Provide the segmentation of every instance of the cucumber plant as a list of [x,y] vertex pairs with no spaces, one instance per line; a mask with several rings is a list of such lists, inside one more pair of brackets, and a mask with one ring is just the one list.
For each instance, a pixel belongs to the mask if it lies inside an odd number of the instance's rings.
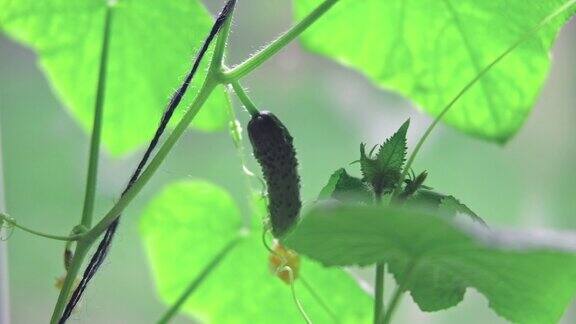
[[[85,199],[80,222],[66,235],[53,235],[30,229],[5,214],[0,219],[1,226],[65,242],[65,275],[50,323],[66,323],[108,253],[119,224],[120,215],[153,176],[189,125],[213,130],[229,118],[231,135],[247,178],[247,193],[258,220],[239,221],[241,212],[226,191],[208,182],[181,182],[168,187],[146,210],[141,227],[162,298],[172,305],[158,322],[169,322],[180,309],[214,322],[243,321],[266,322],[262,308],[272,308],[277,322],[299,322],[298,312],[306,322],[359,322],[390,323],[405,291],[423,311],[437,311],[458,305],[468,287],[474,287],[487,297],[494,311],[509,321],[524,323],[556,323],[576,293],[576,247],[561,245],[557,236],[544,240],[489,228],[479,216],[453,196],[440,193],[427,182],[427,172],[414,173],[412,166],[421,148],[440,120],[466,133],[503,143],[519,129],[546,75],[549,63],[547,54],[559,29],[576,12],[576,0],[549,0],[538,3],[505,0],[488,3],[406,1],[294,0],[297,24],[240,64],[230,68],[225,58],[236,0],[228,0],[213,24],[199,3],[175,5],[168,1],[151,5],[122,0],[116,2],[94,1],[88,4],[50,2],[54,9],[30,0],[0,0],[0,26],[8,35],[36,49],[53,84],[75,115],[92,129]],[[344,168],[335,171],[315,202],[303,211],[294,136],[273,112],[260,112],[242,86],[240,81],[300,36],[307,49],[347,63],[378,83],[411,98],[436,117],[408,156],[407,145],[408,121],[382,145],[369,149],[361,143],[358,178]],[[147,41],[126,36],[130,20],[144,11],[146,19],[163,19],[167,25],[186,20],[172,17],[193,12],[207,37],[194,35],[200,48],[190,71],[161,114],[145,86],[134,86],[133,94],[119,88],[121,72],[132,67],[121,56]],[[92,224],[101,142],[120,154],[143,143],[152,138],[117,202],[96,224]],[[246,128],[256,161],[260,163],[266,189],[263,195],[252,186],[259,175],[246,167],[241,127],[223,89],[235,94],[252,117]],[[146,133],[134,124],[115,128],[109,116],[127,114],[119,109],[136,98],[142,98],[142,109],[156,112],[160,122]],[[167,46],[150,54],[159,68],[141,69],[143,83],[152,82],[169,90],[175,85],[161,78],[173,54]],[[373,296],[364,293],[358,280],[340,269],[355,266],[375,266]],[[69,46],[67,55],[84,57],[95,66],[83,66],[78,79],[71,77],[77,63],[54,55],[52,42]],[[101,40],[99,47],[70,45],[81,30]],[[385,308],[384,273],[392,273],[397,285]],[[492,30],[484,27],[486,16],[500,24],[502,34],[489,41]],[[95,86],[95,96],[76,90],[79,79]],[[188,106],[177,123],[170,123],[183,101]],[[96,250],[77,283],[81,267],[92,247]],[[404,19],[417,21],[424,16],[430,23],[406,27]],[[520,96],[507,95],[511,80]],[[433,68],[421,55],[436,55]],[[183,236],[179,233],[182,215],[187,226]],[[160,229],[152,225],[160,220],[170,226]],[[181,30],[175,28],[165,35],[168,40]],[[89,19],[65,14],[77,10]],[[186,274],[172,275],[186,263]],[[350,32],[352,24],[370,26]],[[192,246],[185,254],[173,247]],[[478,34],[478,42],[469,34],[473,27]],[[469,217],[471,222],[457,219],[458,214]],[[414,35],[430,36],[432,43]],[[269,248],[269,230],[275,247]],[[94,96],[94,109],[86,104]],[[175,127],[162,139],[170,125]],[[265,266],[267,258],[273,277]],[[156,25],[150,20],[144,29]]]

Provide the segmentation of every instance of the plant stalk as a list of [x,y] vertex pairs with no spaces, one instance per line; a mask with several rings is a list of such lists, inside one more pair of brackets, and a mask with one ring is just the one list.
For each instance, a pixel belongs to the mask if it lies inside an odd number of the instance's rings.
[[50,322],[52,324],[57,324],[62,313],[68,301],[71,291],[74,287],[74,284],[83,262],[94,240],[85,240],[83,239],[77,243],[77,245],[63,284],[54,309],[52,315]]
[[[85,195],[83,210],[80,224],[87,228],[91,228],[96,188],[99,154],[99,150],[101,137],[103,109],[105,93],[106,77],[111,29],[113,14],[113,7],[107,5],[105,15],[103,37],[103,42],[100,55],[98,78],[96,94],[94,117],[91,138]],[[62,312],[68,300],[72,288],[83,261],[92,243],[93,242],[82,240],[77,245],[71,263],[70,267],[67,271],[63,286],[61,290],[51,318],[51,323],[57,323]]]
[[378,324],[379,319],[381,318],[381,314],[385,311],[384,303],[384,299],[385,285],[384,287],[385,263],[379,263],[376,265],[375,284],[375,288],[374,311],[374,319],[373,317],[374,324]]
[[106,77],[109,53],[110,33],[110,28],[112,19],[113,11],[112,7],[107,7],[106,12],[103,43],[101,51],[100,62],[96,95],[94,114],[89,155],[89,160],[86,181],[85,195],[82,215],[81,224],[88,228],[91,226],[94,207],[95,194],[97,185],[97,180],[100,144],[101,140],[103,112],[105,97]]
[[321,17],[339,1],[337,0],[326,0],[322,3],[306,17],[283,34],[263,49],[242,63],[230,70],[224,73],[224,78],[230,83],[233,81],[238,80],[245,76],[261,65],[281,50]]
[[[385,289],[385,262],[381,262],[376,264],[375,278],[374,295],[374,312],[373,323],[378,324],[380,319],[382,315],[385,311],[384,299]],[[379,187],[375,194],[375,205],[382,205],[382,191]]]
[[232,81],[231,85],[233,89],[240,101],[251,115],[251,116],[255,116],[259,115],[259,111],[253,101],[251,100],[242,86],[239,82],[240,81]]
[[236,0],[232,0],[235,2],[230,3],[230,11],[226,20],[222,26],[217,38],[211,63],[210,64],[210,70],[216,73],[220,72],[222,69],[224,64],[223,64],[226,48],[227,42],[230,34],[232,18],[234,14]]

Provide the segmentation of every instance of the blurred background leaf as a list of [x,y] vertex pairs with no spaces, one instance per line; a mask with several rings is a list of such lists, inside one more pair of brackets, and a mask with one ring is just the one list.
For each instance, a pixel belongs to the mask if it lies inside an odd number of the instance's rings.
[[[331,58],[364,74],[381,87],[396,91],[412,100],[424,110],[434,116],[438,115],[446,104],[459,92],[461,88],[525,33],[566,2],[565,0],[527,1],[520,0],[476,1],[430,0],[420,1],[342,0],[317,24],[304,34],[302,39],[305,46],[312,51]],[[574,5],[566,14],[562,15],[533,39],[523,44],[501,62],[461,98],[444,120],[461,131],[496,142],[505,142],[519,130],[534,104],[547,77],[550,63],[549,51],[561,27],[576,10]],[[297,19],[302,18],[323,0],[294,0]]]
[[[200,47],[212,24],[212,19],[200,1],[144,1],[124,0],[115,5],[111,33],[111,41],[105,95],[103,130],[103,143],[111,154],[118,155],[132,151],[149,141],[159,122],[161,114],[171,95],[191,65],[195,53]],[[56,92],[66,106],[87,132],[92,124],[100,49],[102,44],[106,0],[76,1],[58,0],[40,1],[22,0],[18,1],[0,0],[0,27],[8,36],[36,50],[40,64]],[[214,93],[193,123],[197,129],[208,131],[223,129],[226,124],[228,102],[222,88]],[[174,119],[181,115],[186,106],[197,92],[199,86],[205,77],[206,65],[211,55],[207,56]]]
[[[241,224],[240,213],[228,193],[213,184],[202,181],[188,181],[169,185],[151,203],[144,213],[141,228],[160,295],[167,305],[171,305],[188,285],[214,256],[231,241],[240,236]],[[206,323],[295,323],[300,317],[288,285],[273,275],[269,268],[268,253],[261,240],[261,215],[257,215],[254,221],[255,225],[252,232],[231,252],[184,304],[183,311]],[[302,260],[299,279],[295,282],[297,294],[306,312],[315,323],[326,323],[334,320],[303,285],[302,279],[311,285],[342,323],[356,323],[369,321],[371,314],[371,299],[356,283],[350,275],[339,269],[327,269],[309,260]]]

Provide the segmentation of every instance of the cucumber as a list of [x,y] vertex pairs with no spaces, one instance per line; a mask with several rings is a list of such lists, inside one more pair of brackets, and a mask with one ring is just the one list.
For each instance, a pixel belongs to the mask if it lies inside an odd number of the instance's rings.
[[254,156],[262,168],[263,176],[267,185],[269,217],[273,235],[279,237],[286,233],[297,220],[302,206],[300,195],[300,180],[297,169],[298,165],[292,137],[287,129],[275,115],[266,111],[253,115],[248,125],[248,133],[253,149]]

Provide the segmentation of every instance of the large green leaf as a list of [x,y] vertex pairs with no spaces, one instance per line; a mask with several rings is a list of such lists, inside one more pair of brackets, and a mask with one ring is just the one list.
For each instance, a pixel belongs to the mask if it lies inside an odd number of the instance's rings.
[[[112,154],[121,154],[132,150],[146,143],[151,137],[171,94],[176,88],[191,65],[191,61],[211,26],[212,18],[198,0],[179,1],[175,0],[122,0],[115,6],[112,26],[104,112],[103,143]],[[103,38],[103,28],[106,0],[77,1],[61,0],[0,0],[0,28],[9,36],[35,50],[40,64],[56,92],[74,116],[87,131],[91,128],[93,116],[100,51]],[[215,130],[225,127],[228,102],[222,89],[218,89],[211,97],[194,122],[196,127],[203,130]],[[184,98],[179,115],[197,91],[199,83],[205,78],[206,67],[201,67],[188,95]],[[209,60],[211,53],[204,61]]]
[[379,262],[387,262],[397,281],[403,283],[421,309],[427,311],[434,311],[457,305],[463,298],[467,287],[474,287],[488,299],[491,307],[495,312],[511,321],[521,323],[557,323],[569,303],[573,300],[576,290],[576,235],[548,235],[519,232],[507,232],[491,231],[480,225],[464,228],[448,221],[444,218],[415,211],[406,211],[374,206],[353,206],[331,205],[317,208],[311,211],[284,241],[288,246],[329,266],[369,265]]
[[[171,184],[149,205],[143,216],[141,230],[152,267],[152,271],[162,300],[170,305],[221,249],[240,235],[242,226],[238,209],[228,194],[220,188],[205,182],[189,181]],[[195,317],[204,322],[215,323],[294,323],[302,320],[291,297],[290,287],[270,273],[268,266],[268,253],[262,244],[260,231],[256,230],[241,241],[184,304],[182,311]],[[346,272],[338,269],[326,269],[315,262],[305,259],[301,263],[300,274],[322,297],[325,302],[338,316],[339,321],[345,323],[367,322],[370,317],[371,299]],[[296,280],[296,291],[306,311],[315,323],[326,323],[334,321],[311,295],[300,280]]]
[[[492,0],[488,1],[466,0],[386,0],[340,0],[331,11],[302,36],[302,41],[308,49],[336,60],[363,73],[380,86],[396,91],[411,99],[424,110],[435,116],[459,91],[462,87],[523,34],[535,26],[545,17],[564,4],[568,0],[544,0],[536,1],[514,0]],[[535,101],[548,73],[550,63],[549,51],[560,28],[574,12],[575,5],[570,12],[555,21],[533,39],[520,47],[500,63],[466,94],[445,118],[448,123],[465,132],[495,141],[503,142],[510,138],[524,122]],[[294,0],[297,20],[301,18],[324,0]]]

